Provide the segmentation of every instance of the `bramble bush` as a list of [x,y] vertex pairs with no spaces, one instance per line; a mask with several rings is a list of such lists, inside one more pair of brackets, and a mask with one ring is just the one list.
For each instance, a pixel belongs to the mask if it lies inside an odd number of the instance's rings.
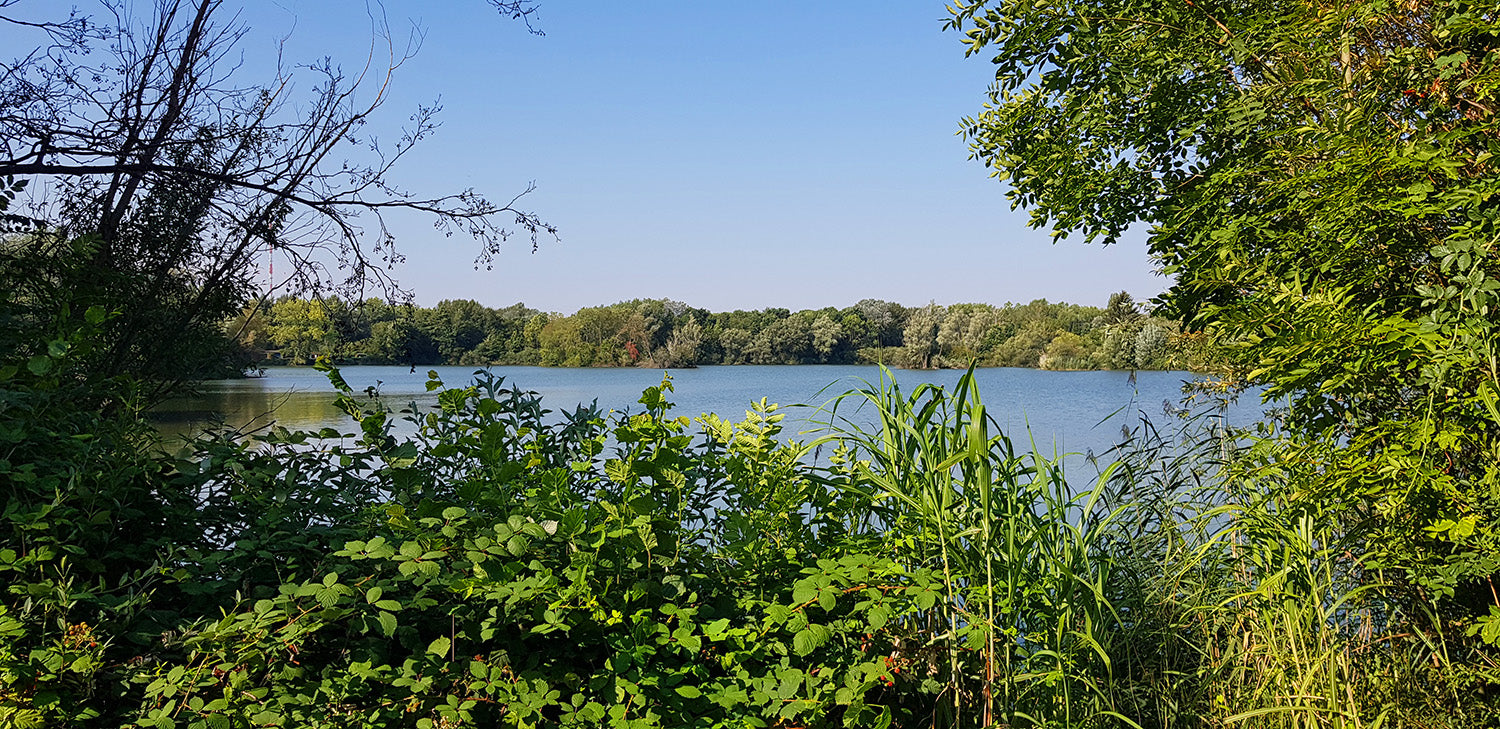
[[535,396],[509,389],[483,372],[470,387],[446,388],[434,378],[439,405],[432,413],[406,412],[419,426],[409,441],[391,435],[393,413],[349,390],[335,370],[328,373],[358,427],[353,433],[272,430],[249,438],[206,435],[171,455],[129,409],[89,411],[59,406],[68,388],[31,371],[6,368],[3,434],[11,448],[4,473],[15,494],[6,504],[3,561],[7,585],[0,607],[0,712],[13,725],[276,726],[487,726],[495,723],[634,726],[877,725],[908,716],[891,704],[902,666],[892,657],[898,616],[932,605],[931,576],[884,558],[833,550],[852,537],[841,505],[855,498],[800,461],[797,448],[780,442],[780,413],[761,402],[737,425],[706,415],[701,436],[689,435],[690,420],[669,414],[670,381],[645,393],[640,414],[607,416],[587,407],[554,419]]
[[[411,414],[421,424],[413,441],[390,436],[390,413],[362,402],[331,372],[361,430],[353,446],[327,450],[327,459],[385,489],[348,517],[364,531],[254,598],[244,595],[218,619],[199,622],[173,642],[179,657],[143,673],[143,725],[426,726],[494,725],[739,726],[795,722],[864,725],[891,721],[892,711],[874,698],[895,675],[881,653],[890,619],[929,598],[928,576],[876,557],[818,558],[839,530],[785,510],[781,484],[806,496],[809,479],[766,480],[795,466],[795,450],[777,442],[779,414],[763,406],[738,426],[711,419],[710,438],[687,437],[688,419],[668,416],[669,381],[644,393],[641,414],[616,417],[613,427],[588,407],[551,422],[535,397],[511,390],[482,372],[473,386],[440,390],[437,411]],[[781,545],[778,562],[768,568],[745,541],[745,520],[759,524],[762,542]],[[308,451],[286,450],[278,461],[319,458]]]

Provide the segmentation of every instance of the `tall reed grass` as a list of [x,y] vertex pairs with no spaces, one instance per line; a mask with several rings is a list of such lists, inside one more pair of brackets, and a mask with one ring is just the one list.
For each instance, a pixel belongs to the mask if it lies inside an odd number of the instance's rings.
[[870,527],[889,557],[941,574],[942,594],[929,609],[908,616],[902,650],[921,669],[924,688],[936,696],[932,727],[1247,727],[1356,729],[1398,726],[1474,726],[1473,698],[1444,692],[1441,677],[1449,638],[1394,602],[1379,573],[1364,564],[1357,526],[1344,511],[1291,500],[1266,472],[1238,467],[1244,439],[1227,432],[1212,410],[1163,431],[1144,418],[1095,479],[1068,478],[1062,457],[1018,448],[986,410],[971,368],[951,391],[927,383],[905,393],[890,373],[825,405],[822,434],[807,447],[834,447],[845,485],[869,501]]
[[[927,655],[929,676],[941,697],[934,724],[951,726],[1034,725],[1074,726],[1096,717],[1120,717],[1109,690],[1113,641],[1124,619],[1108,595],[1113,561],[1103,554],[1102,542],[1125,509],[1104,506],[1108,471],[1090,489],[1071,490],[1060,458],[1019,450],[984,407],[971,369],[951,393],[927,383],[906,394],[886,371],[878,385],[847,393],[828,405],[827,433],[813,445],[834,441],[846,450],[850,485],[868,496],[890,555],[942,573],[943,597],[910,625],[912,651]],[[874,425],[862,425],[838,413],[857,407]]]

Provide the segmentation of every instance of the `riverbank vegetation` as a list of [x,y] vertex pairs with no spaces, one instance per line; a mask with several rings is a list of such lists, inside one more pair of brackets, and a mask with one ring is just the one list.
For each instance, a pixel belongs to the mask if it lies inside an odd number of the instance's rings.
[[[789,444],[774,406],[761,403],[739,422],[672,411],[670,380],[645,391],[635,413],[557,412],[479,371],[474,382],[430,382],[437,406],[394,413],[323,365],[349,427],[310,432],[221,433],[165,448],[139,412],[192,368],[153,371],[148,351],[199,351],[197,337],[240,309],[242,242],[273,242],[298,191],[325,190],[316,174],[263,184],[308,126],[266,136],[207,125],[191,104],[252,98],[182,81],[207,72],[210,4],[173,3],[142,57],[173,60],[180,74],[0,74],[1,174],[41,175],[71,202],[58,222],[12,213],[23,181],[0,184],[0,291],[0,725],[22,727],[988,727],[1277,728],[1492,727],[1500,713],[1500,355],[1496,354],[1500,227],[1500,10],[1468,0],[1240,3],[956,2],[950,25],[998,66],[987,107],[964,125],[974,155],[996,171],[1039,226],[1109,242],[1138,224],[1175,283],[1160,303],[1219,367],[1178,414],[1127,420],[1120,445],[1090,469],[999,431],[971,383],[903,392],[888,377],[835,401],[820,430]],[[578,313],[553,330],[559,357],[681,356],[710,329],[746,332],[740,353],[804,336],[796,314],[732,313],[717,323],[665,302],[637,302]],[[900,350],[919,366],[941,365],[1009,343],[973,344],[954,323],[1013,311],[936,306],[904,312]],[[1286,404],[1246,431],[1225,429],[1214,401],[1252,384]],[[154,289],[171,302],[233,302],[168,329],[139,329]],[[98,41],[97,27],[71,19],[38,29],[64,47]],[[51,143],[68,141],[109,183],[82,181]],[[819,312],[803,318],[811,352],[839,350]],[[122,94],[121,115],[74,124],[92,100]],[[663,341],[618,337],[647,331],[652,306],[673,317]],[[1043,321],[1095,321],[1077,307],[1037,305]],[[897,346],[868,314],[863,349]],[[440,357],[480,347],[477,343],[433,340]],[[475,216],[482,235],[493,205],[437,213]],[[27,63],[68,65],[87,55],[36,55]]]
[[251,307],[224,326],[238,344],[243,362],[309,364],[319,356],[365,364],[463,365],[632,366],[663,368],[717,364],[840,364],[873,363],[912,368],[963,367],[974,361],[983,366],[1039,367],[1050,369],[1162,369],[1194,366],[1193,349],[1175,322],[1146,314],[1127,292],[1113,294],[1106,309],[1038,301],[1023,305],[963,304],[909,308],[896,303],[869,299],[843,309],[711,312],[669,300],[637,300],[581,309],[570,316],[542,313],[519,304],[496,310],[468,300],[446,300],[431,308],[391,305],[378,298],[352,304],[333,297],[317,300],[283,297],[263,307]]
[[[1361,567],[1343,515],[1263,477],[1261,453],[1238,448],[1207,411],[1169,434],[1138,427],[1102,473],[1065,473],[1061,459],[1019,446],[994,425],[968,375],[950,392],[926,385],[906,394],[888,379],[848,395],[823,414],[827,427],[804,445],[786,442],[776,406],[759,404],[741,422],[673,413],[670,380],[644,392],[636,413],[559,412],[481,372],[472,384],[431,383],[440,404],[429,412],[391,413],[329,372],[350,428],[203,437],[166,456],[138,418],[77,408],[65,352],[39,367],[6,367],[0,425],[10,494],[0,525],[0,565],[7,587],[0,615],[0,718],[15,727],[136,725],[165,727],[708,726],[1487,726],[1498,710],[1486,640],[1442,613],[1425,611],[1391,578]],[[858,406],[877,417],[863,428],[838,417]],[[411,439],[390,434],[397,417],[416,421]]]

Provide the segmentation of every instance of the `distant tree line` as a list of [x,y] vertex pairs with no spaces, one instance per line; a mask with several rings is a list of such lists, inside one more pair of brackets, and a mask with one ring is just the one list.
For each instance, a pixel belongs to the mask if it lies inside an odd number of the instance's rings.
[[286,296],[260,308],[247,309],[225,325],[251,362],[309,363],[320,354],[348,363],[434,365],[535,365],[577,367],[635,366],[661,368],[722,364],[840,364],[875,363],[914,368],[964,367],[969,364],[1054,369],[1145,369],[1192,368],[1190,339],[1181,334],[1177,322],[1146,314],[1127,292],[1119,292],[1102,308],[1037,300],[1023,305],[954,304],[914,307],[868,298],[848,307],[795,311],[782,308],[712,312],[672,300],[641,299],[581,309],[570,316],[539,311],[519,304],[495,310],[470,300],[444,300],[432,308],[390,304],[377,298],[353,303],[335,298],[312,300]]

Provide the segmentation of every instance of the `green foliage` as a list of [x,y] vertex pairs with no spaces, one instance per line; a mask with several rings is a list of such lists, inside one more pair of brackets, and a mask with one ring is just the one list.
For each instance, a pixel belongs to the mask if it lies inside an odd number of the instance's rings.
[[[202,316],[183,314],[176,310],[194,306],[200,293],[179,280],[158,281],[154,286],[128,280],[126,274],[102,273],[93,268],[90,260],[99,254],[99,241],[92,237],[69,238],[50,232],[31,232],[0,237],[0,287],[6,294],[0,301],[0,351],[40,353],[37,347],[55,339],[58,331],[93,326],[103,336],[89,351],[88,359],[72,358],[78,375],[103,380],[131,373],[150,390],[181,378],[208,378],[237,372],[235,342],[222,331],[219,320],[233,311],[235,305],[207,297],[200,303],[208,313]],[[82,314],[94,308],[118,312],[127,308],[131,313],[116,313],[99,325],[83,321]],[[125,304],[130,297],[146,295],[144,289],[160,299],[159,308]]]
[[319,302],[284,297],[270,306],[267,335],[279,348],[284,359],[295,364],[309,364],[321,353],[326,353],[333,344],[333,328],[331,318]]
[[[171,642],[180,657],[156,663],[133,679],[144,688],[143,725],[241,723],[298,726],[490,725],[496,722],[650,726],[740,726],[745,721],[861,724],[892,715],[872,695],[892,680],[880,629],[930,594],[930,576],[877,556],[822,557],[850,531],[840,520],[853,496],[831,487],[800,463],[797,450],[778,442],[780,415],[763,403],[740,425],[705,416],[706,438],[687,435],[688,419],[669,415],[670,380],[642,395],[643,412],[606,422],[588,408],[552,420],[536,399],[483,376],[474,385],[441,391],[436,412],[409,414],[419,425],[414,441],[392,438],[389,416],[345,388],[340,403],[360,420],[358,443],[337,448],[339,469],[315,453],[275,448],[218,452],[207,473],[237,473],[247,481],[236,493],[271,497],[259,505],[306,502],[311,494],[338,494],[347,504],[317,504],[319,512],[346,511],[324,531],[360,535],[322,550],[277,529],[287,518],[273,514],[251,523],[204,565],[251,586],[224,616],[200,621]],[[254,481],[258,474],[273,475],[309,491],[276,497]],[[382,487],[353,495],[329,482],[355,472]],[[228,523],[253,517],[238,511]]]
[[637,300],[581,309],[571,316],[539,314],[519,304],[497,311],[470,301],[442,301],[434,308],[392,307],[376,299],[355,305],[332,297],[315,302],[282,297],[263,315],[247,309],[231,327],[251,356],[304,365],[320,354],[348,362],[414,364],[534,364],[575,367],[637,366],[664,369],[711,364],[887,363],[912,368],[965,367],[974,360],[985,366],[1045,367],[1055,369],[1165,369],[1190,363],[1181,353],[1176,322],[1140,314],[1127,293],[1113,295],[1121,311],[1036,301],[1023,305],[962,304],[908,309],[897,304],[868,300],[844,309],[712,313],[669,300]]
[[[328,303],[315,312],[291,303],[264,330],[293,353],[408,362],[512,359],[578,365],[847,361],[864,353],[905,365],[1158,366],[1184,351],[1229,375],[1221,390],[1256,382],[1287,410],[1251,434],[1212,419],[1161,435],[1143,424],[1097,481],[1068,480],[1060,458],[1017,450],[980,403],[971,370],[952,393],[927,385],[905,395],[888,379],[835,401],[825,431],[808,447],[782,443],[778,408],[761,402],[739,423],[673,415],[670,379],[644,392],[639,413],[559,412],[485,374],[454,388],[432,378],[436,409],[392,414],[329,371],[351,431],[210,436],[168,455],[138,421],[130,387],[98,362],[138,359],[149,328],[100,339],[119,319],[79,298],[68,265],[98,253],[88,238],[6,248],[0,279],[18,283],[0,314],[0,487],[0,722],[20,726],[838,726],[1485,727],[1500,713],[1500,597],[1496,597],[1500,411],[1494,324],[1496,9],[1467,0],[1351,3],[959,2],[952,24],[995,55],[999,75],[987,112],[965,124],[976,154],[1005,176],[1037,222],[1109,242],[1137,221],[1152,225],[1151,248],[1177,281],[1164,303],[1198,331],[1184,337],[1117,294],[1104,310],[1053,304],[904,307],[870,300],[844,310],[705,313],[668,300],[625,302],[564,317],[450,301],[433,310]],[[166,185],[147,195],[110,245],[159,252],[199,239],[192,191]],[[856,406],[875,416],[873,428],[839,418]],[[197,294],[166,276],[167,302]],[[396,438],[392,420],[403,415],[416,434]]]
[[58,331],[37,354],[18,353],[0,362],[0,491],[6,494],[0,518],[0,717],[19,726],[77,725],[114,716],[133,669],[126,660],[147,650],[163,631],[176,626],[181,616],[154,596],[179,578],[170,558],[176,551],[197,545],[199,534],[183,516],[191,512],[191,493],[176,487],[170,476],[170,463],[152,453],[153,435],[131,408],[132,392],[121,383],[90,381],[96,340],[109,318],[96,307],[85,312],[78,327]]
[[[1110,475],[1108,471],[1089,488],[1073,489],[1065,478],[1061,460],[1016,451],[980,401],[972,367],[950,393],[926,384],[906,396],[888,376],[875,386],[843,396],[831,409],[827,442],[838,445],[848,486],[869,498],[885,553],[907,565],[925,568],[933,575],[932,591],[918,596],[919,613],[903,618],[912,634],[900,660],[925,666],[924,687],[937,694],[935,715],[944,726],[1077,726],[1089,722],[1109,723],[1119,716],[1109,659],[1128,629],[1112,587],[1113,558],[1102,547],[1122,509],[1102,501]],[[838,409],[873,407],[876,425],[869,429],[838,416]]]
[[[1330,709],[1360,692],[1348,659],[1325,630],[1349,621],[1317,610],[1336,610],[1365,592],[1381,592],[1371,625],[1434,647],[1424,658],[1457,693],[1494,692],[1500,559],[1494,519],[1500,516],[1500,372],[1496,366],[1500,175],[1493,161],[1500,152],[1500,13],[1495,4],[1468,0],[1244,3],[1070,0],[1041,4],[979,1],[955,3],[950,26],[965,32],[968,52],[993,54],[997,76],[984,112],[963,122],[974,155],[1010,182],[1013,205],[1030,208],[1034,224],[1111,243],[1131,224],[1150,225],[1149,248],[1175,282],[1163,303],[1209,342],[1230,386],[1260,385],[1266,397],[1288,403],[1277,428],[1256,434],[1254,446],[1223,474],[1235,504],[1266,516],[1265,530],[1249,542],[1249,559],[1261,559],[1278,544],[1294,563],[1320,575],[1298,635],[1299,671],[1328,659],[1315,682],[1349,688],[1349,697],[1321,693],[1322,708],[1294,703],[1323,722],[1361,721]],[[1134,336],[1135,359],[1158,357],[1162,335],[1143,326]],[[1292,696],[1314,678],[1288,670],[1268,692]],[[1104,345],[1112,360],[1131,352],[1123,331]]]

